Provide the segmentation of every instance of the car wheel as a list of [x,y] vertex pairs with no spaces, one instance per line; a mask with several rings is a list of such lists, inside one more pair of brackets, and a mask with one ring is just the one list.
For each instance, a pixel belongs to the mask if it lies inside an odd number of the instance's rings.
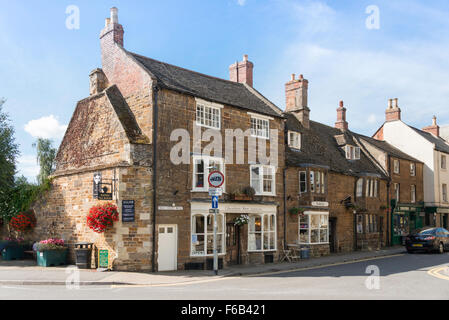
[[444,247],[443,243],[441,243],[439,244],[439,248],[438,252],[441,254],[445,253],[444,252]]

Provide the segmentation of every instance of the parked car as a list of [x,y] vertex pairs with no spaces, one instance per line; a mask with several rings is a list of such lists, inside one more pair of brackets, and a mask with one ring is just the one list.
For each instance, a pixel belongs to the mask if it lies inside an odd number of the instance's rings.
[[426,252],[436,251],[443,254],[445,250],[449,250],[449,231],[443,228],[423,228],[417,230],[411,234],[406,237],[405,245],[408,253],[412,253],[416,251],[428,251]]

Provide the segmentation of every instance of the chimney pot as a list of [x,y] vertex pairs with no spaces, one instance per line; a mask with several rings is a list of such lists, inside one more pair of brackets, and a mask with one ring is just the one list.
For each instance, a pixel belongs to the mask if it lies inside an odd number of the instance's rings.
[[243,56],[243,61],[248,61],[248,56],[249,55],[245,54]]
[[300,74],[299,76],[299,80],[303,80],[304,78],[303,74]]
[[339,103],[340,108],[343,108],[344,107],[344,103],[345,102],[341,101]]
[[119,23],[118,18],[118,9],[116,7],[112,7],[110,11],[111,15],[111,21],[113,24],[117,24]]
[[393,107],[393,99],[389,99],[388,102],[388,109],[392,109]]
[[291,76],[291,81],[294,81],[296,76],[297,75],[293,74]]
[[339,129],[342,131],[347,131],[348,129],[348,123],[346,120],[346,109],[344,106],[344,102],[342,101],[339,102],[339,107],[337,110],[337,121],[335,124],[335,128]]
[[435,115],[433,117],[433,126],[437,126],[437,119]]
[[110,18],[106,18],[105,21],[105,27],[107,27],[110,23]]

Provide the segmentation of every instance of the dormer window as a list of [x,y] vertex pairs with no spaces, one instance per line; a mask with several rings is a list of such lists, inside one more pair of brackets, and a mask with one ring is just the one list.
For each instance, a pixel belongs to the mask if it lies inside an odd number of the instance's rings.
[[346,158],[349,160],[360,160],[360,148],[355,146],[347,145],[346,147],[345,145]]
[[291,131],[289,131],[288,134],[288,146],[291,148],[299,150],[301,149],[301,134],[297,132]]

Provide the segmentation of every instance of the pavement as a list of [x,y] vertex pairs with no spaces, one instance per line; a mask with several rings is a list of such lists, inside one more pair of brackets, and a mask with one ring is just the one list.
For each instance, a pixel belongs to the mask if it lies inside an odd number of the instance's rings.
[[150,273],[128,272],[109,271],[105,272],[100,272],[96,270],[78,270],[75,266],[52,267],[37,267],[34,260],[14,261],[0,261],[0,285],[21,285],[25,286],[36,285],[64,285],[76,283],[81,286],[87,286],[91,285],[98,286],[104,285],[109,286],[171,286],[204,283],[230,277],[255,276],[259,275],[311,269],[319,267],[340,265],[353,262],[370,260],[383,257],[400,255],[405,253],[404,247],[393,247],[375,251],[357,252],[342,254],[333,254],[329,256],[302,260],[295,262],[286,262],[256,265],[233,266],[219,271],[219,275],[215,276],[212,271],[185,271]]

